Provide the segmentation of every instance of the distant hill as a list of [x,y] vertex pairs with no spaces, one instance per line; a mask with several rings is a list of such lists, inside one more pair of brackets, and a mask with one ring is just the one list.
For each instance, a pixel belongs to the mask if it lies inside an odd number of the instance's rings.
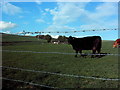
[[6,34],[2,33],[2,42],[6,42],[17,41],[38,41],[38,39],[33,36],[23,36],[10,34]]

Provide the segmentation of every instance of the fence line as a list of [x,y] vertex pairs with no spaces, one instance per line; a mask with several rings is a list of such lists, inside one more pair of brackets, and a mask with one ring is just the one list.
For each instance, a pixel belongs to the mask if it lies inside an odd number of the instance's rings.
[[56,89],[60,89],[58,87],[54,87],[45,85],[42,85],[30,82],[26,82],[21,80],[10,79],[2,77],[4,78],[1,79],[5,80],[17,82],[28,84],[35,86],[38,86],[47,88]]
[[35,34],[48,33],[73,33],[82,32],[86,32],[90,31],[88,32],[93,31],[101,31],[114,30],[118,30],[118,28],[114,28],[108,29],[109,28],[106,28],[102,29],[97,29],[85,30],[81,30],[77,31],[73,29],[70,29],[75,31],[66,31],[62,32],[58,31],[54,32],[47,31],[49,32],[26,32],[24,29],[23,32],[15,33],[18,34]]
[[[42,52],[30,51],[23,51],[11,50],[0,50],[0,51],[9,52],[21,52],[32,53],[36,53],[49,54],[58,54],[71,55],[75,55],[75,53],[69,53],[57,52]],[[120,56],[120,54],[113,54],[107,53],[103,54],[105,53],[101,54],[92,54],[86,53],[81,55],[87,55],[85,56],[90,55],[98,55],[105,56],[103,55],[116,56]]]
[[93,79],[99,80],[103,80],[112,81],[116,81],[120,80],[120,79],[108,78],[100,78],[89,76],[83,76],[70,74],[64,74],[51,72],[41,71],[32,70],[28,69],[16,68],[12,67],[0,66],[0,67],[9,69],[18,70],[30,72],[34,72],[48,74],[55,75],[68,77],[79,78]]

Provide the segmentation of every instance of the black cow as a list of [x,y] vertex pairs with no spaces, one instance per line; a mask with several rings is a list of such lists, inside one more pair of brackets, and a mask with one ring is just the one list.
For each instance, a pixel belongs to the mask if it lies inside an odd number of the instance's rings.
[[[76,38],[71,36],[68,38],[68,43],[72,45],[73,49],[77,52],[76,53],[75,57],[77,57],[78,51],[82,56],[82,50],[92,50],[93,54],[97,53],[96,52],[96,50],[99,54],[101,50],[101,43],[102,45],[101,37],[99,36],[93,36],[80,38]],[[94,55],[90,56],[93,57],[94,57]]]

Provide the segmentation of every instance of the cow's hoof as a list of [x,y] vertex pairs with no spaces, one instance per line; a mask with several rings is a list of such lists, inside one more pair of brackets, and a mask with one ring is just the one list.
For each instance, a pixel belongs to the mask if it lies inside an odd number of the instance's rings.
[[74,56],[77,57],[77,55]]
[[101,58],[101,56],[96,57],[99,58]]

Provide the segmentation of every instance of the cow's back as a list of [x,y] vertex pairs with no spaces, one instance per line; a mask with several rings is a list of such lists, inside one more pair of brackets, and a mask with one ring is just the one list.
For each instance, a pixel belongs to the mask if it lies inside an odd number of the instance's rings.
[[116,42],[119,43],[120,43],[120,39],[117,39]]
[[78,48],[84,50],[89,50],[93,49],[94,46],[97,50],[97,48],[101,48],[101,37],[99,36],[93,36],[91,37],[77,38],[76,37],[75,44],[77,47]]

